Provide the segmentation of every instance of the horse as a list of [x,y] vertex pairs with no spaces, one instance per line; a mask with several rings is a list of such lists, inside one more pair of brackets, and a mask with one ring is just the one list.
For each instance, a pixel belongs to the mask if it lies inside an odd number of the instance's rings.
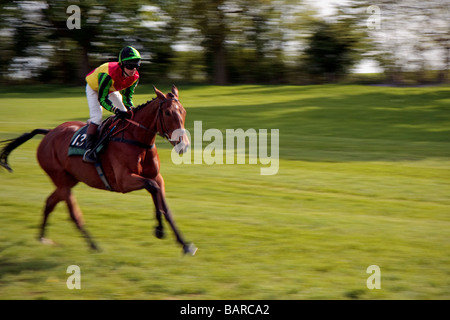
[[110,116],[106,121],[111,123],[110,127],[119,127],[110,134],[107,148],[98,154],[103,170],[103,175],[108,183],[106,185],[93,164],[84,162],[81,156],[68,156],[69,143],[76,132],[87,123],[79,121],[64,122],[53,129],[36,129],[17,138],[3,141],[7,143],[0,152],[0,165],[12,172],[11,168],[8,163],[8,155],[15,149],[36,135],[40,134],[44,136],[37,149],[37,158],[41,167],[51,179],[56,188],[46,200],[38,240],[43,243],[54,243],[49,239],[45,237],[45,229],[50,214],[58,203],[62,201],[66,203],[71,219],[83,235],[91,249],[100,250],[85,227],[82,214],[71,191],[80,181],[93,188],[124,193],[145,189],[151,194],[156,210],[156,219],[158,223],[155,229],[155,236],[160,239],[164,237],[164,229],[161,216],[165,217],[184,253],[194,255],[197,249],[192,243],[187,243],[180,234],[165,198],[165,183],[160,171],[160,159],[155,145],[156,133],[169,140],[179,154],[185,153],[190,144],[189,139],[184,128],[186,111],[179,100],[178,90],[174,84],[170,93],[165,94],[153,86],[157,97],[130,110],[130,119],[121,119],[115,116]]

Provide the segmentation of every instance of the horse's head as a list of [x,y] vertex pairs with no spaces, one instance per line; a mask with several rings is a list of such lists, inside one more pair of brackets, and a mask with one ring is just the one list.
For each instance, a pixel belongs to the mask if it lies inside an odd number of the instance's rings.
[[190,144],[188,136],[184,127],[186,114],[186,111],[179,101],[178,90],[173,84],[172,91],[166,95],[155,87],[154,88],[159,103],[157,129],[160,134],[169,140],[179,154],[186,152]]

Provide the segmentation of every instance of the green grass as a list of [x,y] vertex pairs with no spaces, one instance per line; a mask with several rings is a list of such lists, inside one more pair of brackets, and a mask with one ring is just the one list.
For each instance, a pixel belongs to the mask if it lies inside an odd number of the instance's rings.
[[[186,128],[192,132],[194,121],[203,121],[203,129],[280,129],[280,167],[277,175],[260,176],[261,165],[174,165],[170,158],[171,146],[161,139],[157,140],[166,185],[167,199],[182,233],[199,248],[196,257],[183,257],[168,227],[166,240],[158,240],[153,236],[154,210],[150,195],[145,190],[124,195],[92,189],[80,183],[74,190],[89,230],[104,251],[92,254],[68,216],[65,206],[61,203],[50,217],[48,234],[59,246],[45,246],[36,241],[44,201],[53,189],[49,179],[36,163],[35,154],[40,138],[32,139],[11,154],[9,161],[15,173],[0,172],[0,299],[450,299],[450,87],[396,88],[346,85],[296,86],[246,86],[222,87],[208,86],[179,86],[181,100],[188,112]],[[65,121],[86,119],[88,112],[83,88],[70,88],[37,86],[24,88],[0,88],[0,140],[12,138],[36,128],[51,128]],[[68,265],[78,265],[81,270],[81,290],[69,290],[66,286]],[[381,289],[368,290],[366,268],[377,264],[381,270]],[[141,103],[155,96],[149,85],[137,88],[135,103]]]

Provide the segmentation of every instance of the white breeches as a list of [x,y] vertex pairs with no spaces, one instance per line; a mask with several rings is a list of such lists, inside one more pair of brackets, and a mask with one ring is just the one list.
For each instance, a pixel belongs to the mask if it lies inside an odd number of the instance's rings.
[[[86,94],[90,113],[90,117],[89,121],[95,124],[100,125],[102,121],[102,114],[103,108],[100,104],[98,98],[98,92],[93,90],[87,83],[86,88]],[[115,107],[123,111],[127,111],[127,110],[122,101],[122,95],[117,91],[109,93],[108,97],[111,101]]]

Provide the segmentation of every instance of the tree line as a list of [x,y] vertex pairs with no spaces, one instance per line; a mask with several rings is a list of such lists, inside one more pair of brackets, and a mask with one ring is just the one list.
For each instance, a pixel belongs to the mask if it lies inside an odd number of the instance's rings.
[[[359,0],[347,1],[345,5],[337,6],[335,14],[325,17],[318,14],[318,8],[309,1],[283,0],[134,0],[130,1],[94,0],[73,1],[67,0],[6,1],[0,4],[0,74],[0,82],[25,81],[52,83],[82,83],[86,74],[100,63],[116,60],[118,52],[125,45],[135,46],[144,57],[140,72],[148,80],[164,80],[219,84],[242,83],[289,83],[293,84],[330,82],[344,80],[359,62],[365,59],[376,61],[389,81],[402,81],[409,77],[426,82],[426,75],[432,70],[432,81],[447,82],[450,62],[450,31],[448,5],[440,1],[428,1],[406,0],[402,1],[380,0],[375,7],[371,1]],[[71,5],[78,10],[67,10]]]

